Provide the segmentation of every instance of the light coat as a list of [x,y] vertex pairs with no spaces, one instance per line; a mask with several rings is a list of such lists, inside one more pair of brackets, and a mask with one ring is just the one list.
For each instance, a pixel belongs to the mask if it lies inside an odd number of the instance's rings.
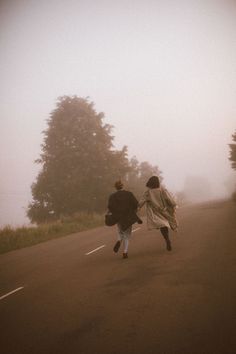
[[168,191],[161,187],[152,189],[148,188],[143,195],[139,202],[140,209],[145,203],[146,207],[147,219],[147,223],[148,229],[159,229],[162,227],[167,227],[172,229],[176,231],[178,225],[175,213],[175,209],[177,205],[174,199]]

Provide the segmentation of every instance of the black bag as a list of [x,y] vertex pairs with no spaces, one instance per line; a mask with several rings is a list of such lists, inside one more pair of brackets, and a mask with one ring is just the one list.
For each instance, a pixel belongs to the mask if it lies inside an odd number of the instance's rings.
[[115,225],[118,221],[116,217],[112,214],[111,213],[107,213],[105,216],[105,223],[107,226],[111,226]]

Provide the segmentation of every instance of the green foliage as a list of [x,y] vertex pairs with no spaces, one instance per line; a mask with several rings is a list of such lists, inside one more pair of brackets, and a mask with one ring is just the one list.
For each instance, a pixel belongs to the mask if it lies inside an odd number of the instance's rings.
[[115,151],[112,144],[113,138],[111,134],[112,126],[103,123],[104,114],[95,112],[93,103],[86,99],[75,96],[71,97],[65,96],[58,99],[56,109],[52,112],[48,121],[48,129],[44,132],[44,141],[42,145],[42,152],[40,157],[36,162],[42,164],[42,169],[39,174],[36,181],[32,186],[32,190],[33,202],[29,205],[28,212],[28,216],[32,222],[40,223],[50,220],[57,219],[62,215],[71,215],[76,212],[80,211],[91,212],[105,210],[107,196],[111,191],[114,181],[119,177],[123,177],[129,170],[129,166],[127,156],[127,148],[125,147],[120,151]]
[[104,224],[104,216],[97,214],[90,215],[85,213],[79,213],[67,218],[62,218],[55,223],[43,224],[39,226],[35,227],[23,227],[14,229],[8,226],[0,230],[0,254],[13,250],[34,245],[52,239],[60,237],[84,230],[90,229]]
[[[229,160],[232,161],[232,168],[235,169],[236,169],[236,143],[231,143],[233,144],[229,144],[230,148],[230,155]],[[232,136],[234,142],[236,142],[236,130],[235,132]]]

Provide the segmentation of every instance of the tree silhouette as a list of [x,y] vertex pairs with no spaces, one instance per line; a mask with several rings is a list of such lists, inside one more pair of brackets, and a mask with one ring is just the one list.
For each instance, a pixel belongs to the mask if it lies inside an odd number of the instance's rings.
[[135,156],[131,158],[130,163],[130,169],[128,173],[127,174],[127,185],[128,189],[135,193],[135,194],[139,199],[143,193],[146,187],[146,184],[149,178],[154,175],[157,175],[161,181],[163,180],[162,176],[162,172],[159,170],[158,166],[154,166],[150,164],[150,163],[146,161],[139,163],[139,162]]
[[48,120],[48,128],[43,132],[44,136],[40,158],[36,162],[42,165],[42,169],[38,175],[36,181],[32,186],[32,190],[33,202],[29,205],[27,214],[31,221],[39,223],[60,217],[62,215],[71,215],[76,212],[81,211],[91,212],[104,210],[106,206],[106,200],[116,179],[125,175],[129,170],[129,166],[126,146],[120,151],[113,150],[113,137],[111,134],[112,126],[108,124],[103,124],[104,114],[95,111],[93,102],[86,98],[64,96],[59,98],[56,105],[56,109],[52,111]]
[[[236,143],[231,143],[233,144],[229,144],[230,150],[230,155],[229,160],[232,161],[232,165],[231,163],[233,169],[236,169]],[[232,136],[234,142],[236,142],[236,130],[235,132]]]

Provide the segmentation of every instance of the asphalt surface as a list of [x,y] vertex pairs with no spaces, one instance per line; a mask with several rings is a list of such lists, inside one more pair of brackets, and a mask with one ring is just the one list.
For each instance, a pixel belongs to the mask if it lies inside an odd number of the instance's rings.
[[146,225],[135,225],[130,246],[128,259],[122,259],[122,251],[115,255],[112,250],[116,238],[116,228],[103,227],[79,233],[13,252],[0,256],[0,354],[67,354],[127,354],[131,353],[142,354],[236,354],[236,295],[235,275],[236,233],[236,204],[228,201],[220,201],[179,209],[178,213],[180,224],[179,233],[171,233],[173,249],[170,253],[165,248],[165,244],[159,231],[146,231]]

